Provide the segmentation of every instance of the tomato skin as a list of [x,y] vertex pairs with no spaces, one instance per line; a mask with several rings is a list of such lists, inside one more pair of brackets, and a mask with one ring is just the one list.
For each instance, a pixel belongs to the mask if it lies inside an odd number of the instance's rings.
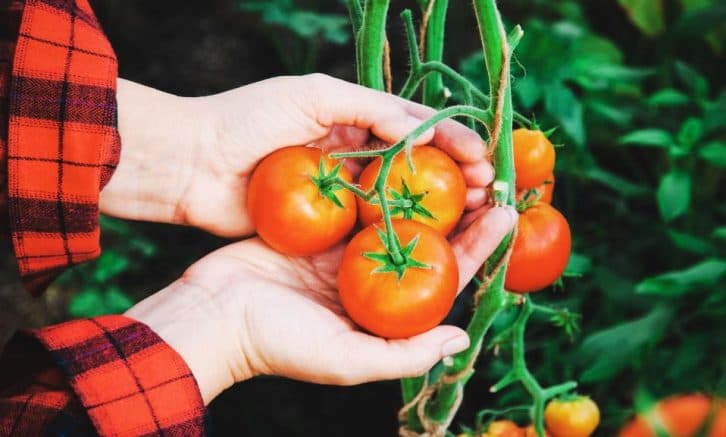
[[[415,173],[411,172],[404,153],[400,153],[394,158],[387,181],[387,186],[401,193],[403,179],[413,194],[427,193],[420,204],[436,218],[432,219],[416,213],[411,219],[424,223],[446,235],[452,231],[458,222],[464,210],[466,199],[466,184],[462,173],[457,165],[446,153],[435,147],[429,146],[419,146],[412,149],[412,157]],[[358,198],[359,218],[362,225],[367,226],[381,220],[382,214],[380,206]],[[382,159],[378,158],[365,167],[359,178],[360,187],[366,191],[372,188],[380,169]],[[404,218],[403,213],[397,213],[393,218]]]
[[545,423],[548,430],[554,437],[587,437],[591,435],[597,427],[600,421],[600,412],[598,406],[590,399],[586,397],[581,397],[574,400],[553,400],[549,402],[545,410]]
[[486,432],[481,437],[525,437],[524,430],[515,423],[509,420],[496,420],[490,424]]
[[[555,178],[553,174],[550,174],[545,181],[540,185],[533,189],[540,195],[539,202],[550,204],[552,203],[553,193],[555,186]],[[516,201],[518,202],[522,201],[527,192],[531,189],[522,189],[517,191],[516,197]]]
[[430,265],[428,269],[408,268],[399,282],[395,272],[372,273],[383,264],[362,256],[367,252],[386,253],[375,227],[383,228],[382,224],[370,225],[358,233],[346,247],[338,274],[338,286],[342,304],[351,319],[364,329],[378,336],[391,339],[406,338],[428,331],[438,325],[448,313],[452,306],[458,290],[458,266],[452,249],[447,240],[432,228],[412,220],[393,220],[393,226],[404,248],[414,237],[419,236],[419,241],[411,255],[414,260]]
[[[346,190],[336,190],[335,194],[343,205],[342,209],[322,194],[310,177],[319,175],[318,167],[323,154],[319,148],[295,146],[277,150],[263,159],[254,170],[248,188],[247,207],[258,235],[270,246],[280,253],[296,256],[308,256],[323,252],[342,240],[351,230],[355,224],[357,207],[354,194]],[[340,171],[339,176],[350,182],[353,178],[344,166]],[[337,162],[325,156],[326,172],[330,172]]]
[[[675,395],[659,401],[654,408],[654,413],[666,431],[674,437],[694,437],[708,417],[711,406],[711,399],[704,394],[696,393],[695,394]],[[639,415],[620,430],[619,437],[656,437],[656,433],[643,415]],[[718,419],[720,415],[726,416],[726,414],[719,412],[713,422],[707,437],[725,437],[726,433],[721,429],[726,429],[726,424],[720,424]],[[721,421],[726,422],[725,416]]]
[[517,234],[505,279],[505,288],[510,291],[522,293],[537,291],[551,284],[561,276],[565,269],[568,261],[571,249],[571,234],[568,222],[562,214],[550,205],[539,202],[520,214],[517,226]]
[[[524,430],[524,437],[539,437],[534,426],[535,425],[528,425]],[[552,437],[550,433],[546,430],[545,431],[545,437]]]
[[537,187],[543,183],[549,175],[553,172],[555,163],[555,151],[554,147],[547,137],[540,130],[532,130],[521,128],[513,131],[513,142],[514,160],[516,176],[516,185],[517,189],[525,189]]

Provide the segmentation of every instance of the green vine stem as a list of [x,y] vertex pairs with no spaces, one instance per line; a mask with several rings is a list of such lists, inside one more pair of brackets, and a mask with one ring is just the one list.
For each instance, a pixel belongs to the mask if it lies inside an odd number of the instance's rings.
[[363,15],[361,27],[358,37],[359,43],[359,84],[378,90],[385,90],[383,70],[383,54],[385,42],[385,29],[387,16],[389,5],[389,0],[366,0]]
[[[427,62],[443,60],[446,14],[448,7],[448,0],[428,0],[433,3],[431,11],[426,24],[426,31],[422,38],[425,45],[424,57]],[[435,107],[444,102],[444,88],[443,79],[440,74],[426,77],[423,90],[423,104],[430,106]]]
[[509,372],[490,388],[491,393],[497,392],[515,382],[520,382],[529,393],[533,400],[531,415],[532,421],[539,436],[544,437],[544,408],[547,400],[573,390],[578,385],[573,380],[547,388],[543,388],[527,368],[525,356],[524,337],[526,325],[535,309],[548,313],[552,311],[548,308],[536,306],[532,303],[530,298],[524,297],[520,312],[512,327],[512,342],[513,364]]
[[[473,364],[481,348],[484,337],[494,319],[505,305],[505,293],[503,288],[506,266],[495,271],[506,255],[512,237],[510,233],[503,241],[488,261],[485,271],[484,289],[476,294],[481,296],[467,329],[471,342],[470,347],[446,362],[439,363],[429,374],[428,384],[438,389],[428,397],[434,401],[423,410],[425,417],[421,417],[416,408],[410,409],[407,415],[407,429],[417,432],[429,429],[422,421],[439,424],[446,428],[455,415],[463,388],[470,375]],[[515,29],[518,37],[510,40],[506,35],[494,0],[475,0],[474,2],[489,80],[490,98],[488,112],[494,115],[494,120],[489,124],[490,142],[498,182],[506,184],[507,194],[504,199],[508,205],[514,205],[514,168],[511,137],[513,113],[509,80],[508,60],[514,47],[523,34],[520,28]],[[423,378],[403,381],[404,404],[409,404],[418,394],[413,390],[424,386]],[[494,278],[488,277],[494,273]]]

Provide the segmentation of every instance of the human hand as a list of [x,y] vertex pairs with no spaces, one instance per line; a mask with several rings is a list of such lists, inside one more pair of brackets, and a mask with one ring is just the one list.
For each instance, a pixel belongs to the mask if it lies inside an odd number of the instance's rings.
[[[465,332],[454,326],[439,326],[425,333],[403,340],[387,340],[362,332],[346,315],[340,303],[336,283],[336,276],[343,249],[342,244],[319,256],[299,258],[282,255],[272,250],[256,237],[229,245],[210,254],[193,265],[179,280],[130,309],[126,314],[148,325],[181,354],[193,372],[206,404],[232,384],[259,375],[277,375],[316,383],[350,385],[371,381],[420,375],[443,357],[464,350],[470,344]],[[485,206],[465,215],[450,241],[457,258],[461,290],[516,223],[517,212],[511,207],[490,208]]]
[[[197,98],[177,97],[120,79],[118,88],[119,124],[123,147],[119,166],[110,182],[101,194],[101,210],[105,213],[124,218],[191,225],[221,236],[236,237],[252,234],[253,229],[245,202],[248,181],[256,163],[270,152],[286,146],[314,144],[327,150],[357,149],[367,146],[371,135],[393,144],[435,113],[433,109],[384,93],[319,74],[298,77],[280,77],[248,85],[221,94]],[[416,144],[432,143],[446,152],[460,164],[468,186],[467,207],[472,210],[486,203],[486,187],[493,179],[493,168],[484,159],[485,145],[476,133],[453,120],[445,120],[417,139]]]

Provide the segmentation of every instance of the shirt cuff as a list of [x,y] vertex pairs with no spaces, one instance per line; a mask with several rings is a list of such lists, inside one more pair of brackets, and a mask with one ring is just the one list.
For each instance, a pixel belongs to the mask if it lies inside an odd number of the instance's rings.
[[74,321],[30,331],[29,334],[41,343],[64,374],[99,434],[132,436],[145,435],[172,435],[203,436],[207,419],[206,410],[196,380],[181,356],[168,345],[146,325],[126,317],[113,315]]

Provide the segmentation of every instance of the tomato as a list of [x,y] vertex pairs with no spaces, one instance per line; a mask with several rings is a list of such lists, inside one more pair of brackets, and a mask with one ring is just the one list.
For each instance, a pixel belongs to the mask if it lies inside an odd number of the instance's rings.
[[726,437],[726,401],[722,400],[717,401],[716,409],[714,417],[711,423],[709,431],[707,435],[709,437]]
[[[697,393],[693,394],[671,396],[658,402],[654,408],[653,412],[638,416],[620,431],[619,437],[656,437],[656,432],[645,417],[649,414],[654,414],[654,419],[663,425],[664,429],[673,437],[695,437],[707,419],[711,408],[711,401],[707,395]],[[721,426],[715,419],[708,437],[722,437],[726,434],[718,434]]]
[[538,195],[540,196],[539,201],[544,203],[551,204],[552,200],[555,183],[555,179],[553,174],[550,174],[545,181],[540,185],[534,188],[522,189],[517,191],[516,197],[516,201],[519,202],[523,201],[524,197],[531,190],[535,191],[530,195],[530,199]]
[[[535,425],[528,425],[524,430],[524,437],[539,437],[534,426]],[[544,436],[547,437],[551,437],[551,435],[546,429],[545,432]]]
[[458,290],[458,266],[452,249],[446,239],[432,228],[412,220],[394,220],[393,225],[402,247],[410,249],[413,242],[415,246],[407,258],[428,265],[427,268],[407,267],[400,278],[397,271],[381,271],[387,262],[392,263],[384,248],[379,231],[383,231],[383,224],[370,225],[358,233],[346,247],[338,274],[338,285],[341,301],[350,318],[367,331],[384,338],[407,338],[427,331],[438,325],[448,313],[452,306]]
[[540,130],[532,130],[521,128],[513,131],[513,145],[516,182],[517,189],[525,189],[537,187],[542,184],[553,171],[555,163],[555,151],[554,147],[547,137]]
[[[466,200],[466,185],[463,175],[455,162],[445,153],[439,149],[431,146],[419,146],[412,149],[412,161],[414,165],[415,173],[411,172],[404,153],[400,153],[394,158],[386,184],[392,192],[387,193],[387,198],[402,198],[412,200],[413,206],[406,208],[391,208],[394,217],[416,220],[432,227],[445,235],[451,232],[459,220],[463,212]],[[369,203],[358,197],[359,216],[361,223],[366,226],[382,219],[381,205]],[[374,185],[380,169],[382,159],[378,158],[370,163],[361,173],[359,180],[362,189],[367,191]]]
[[600,412],[598,406],[590,398],[584,397],[579,397],[572,400],[560,400],[556,399],[549,402],[546,408],[544,417],[546,426],[549,432],[556,437],[586,437],[591,435],[598,426],[600,419]]
[[551,284],[561,276],[565,269],[569,258],[571,247],[571,235],[568,222],[562,214],[550,205],[540,202],[521,213],[517,225],[517,234],[505,280],[505,288],[510,291],[524,293],[539,290]]
[[[330,183],[330,179],[316,183],[312,178],[321,178],[319,166],[322,160],[326,177],[330,177],[337,162],[323,155],[319,148],[296,146],[277,150],[263,159],[254,170],[248,187],[247,207],[257,232],[262,239],[275,250],[287,255],[308,256],[323,252],[342,240],[352,229],[356,221],[356,208],[355,196],[350,192]],[[338,175],[349,183],[352,179],[347,169],[340,167]],[[336,205],[335,198],[341,203]]]
[[507,420],[496,420],[490,424],[486,432],[481,437],[524,437],[524,430],[515,423],[511,421]]

